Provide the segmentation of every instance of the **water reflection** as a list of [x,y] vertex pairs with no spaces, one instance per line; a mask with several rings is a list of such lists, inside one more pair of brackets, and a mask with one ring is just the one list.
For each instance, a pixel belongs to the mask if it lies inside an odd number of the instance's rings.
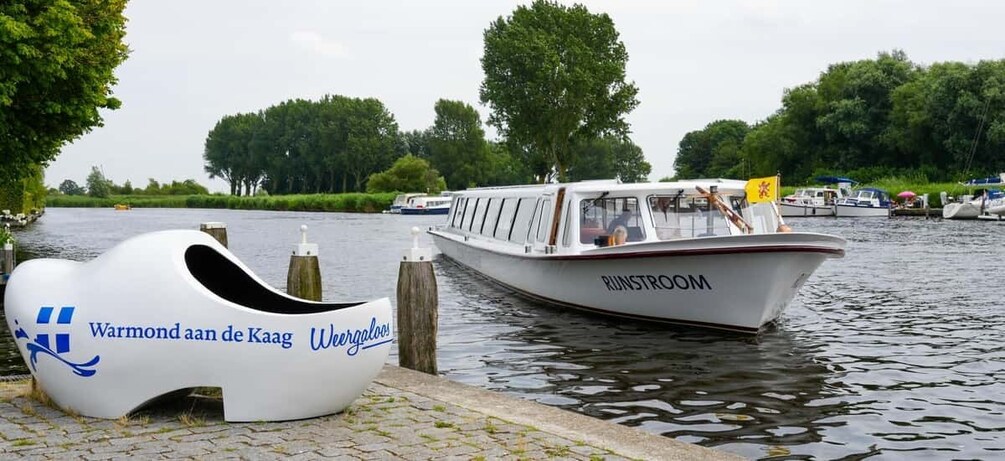
[[[490,337],[476,334],[477,340],[441,345],[457,355],[451,359],[468,365],[450,369],[449,378],[516,394],[539,401],[706,446],[716,446],[743,440],[744,447],[731,447],[733,451],[761,457],[761,448],[777,445],[804,445],[822,441],[820,415],[841,415],[841,402],[812,405],[833,395],[827,384],[835,373],[814,358],[821,344],[795,341],[793,333],[777,329],[756,337],[647,324],[569,311],[510,296],[503,290],[445,258],[437,265],[441,291],[481,294],[471,300],[464,296],[456,302],[458,310],[479,315],[498,328]],[[468,349],[469,342],[496,345],[491,348]]]

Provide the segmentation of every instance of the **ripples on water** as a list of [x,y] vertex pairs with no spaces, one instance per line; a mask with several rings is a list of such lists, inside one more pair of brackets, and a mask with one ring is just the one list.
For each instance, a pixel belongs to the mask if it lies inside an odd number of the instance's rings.
[[[1005,258],[1005,223],[905,219],[809,219],[790,221],[795,229],[838,234],[849,240],[846,258],[827,261],[810,279],[777,324],[755,337],[613,319],[544,306],[518,297],[448,260],[436,261],[440,300],[439,368],[445,377],[749,457],[840,459],[878,458],[988,459],[1005,458],[1005,330],[1002,313],[1000,267]],[[326,300],[359,300],[393,295],[400,251],[410,245],[409,227],[439,224],[441,217],[200,210],[135,210],[131,211],[52,209],[33,227],[17,235],[27,253],[87,261],[128,236],[167,228],[195,228],[204,221],[226,221],[232,250],[263,279],[283,289],[291,245],[299,240],[298,225],[308,224],[310,241],[319,243]],[[9,372],[25,372],[16,350],[0,346],[0,364]],[[431,246],[431,240],[423,234],[421,244]]]

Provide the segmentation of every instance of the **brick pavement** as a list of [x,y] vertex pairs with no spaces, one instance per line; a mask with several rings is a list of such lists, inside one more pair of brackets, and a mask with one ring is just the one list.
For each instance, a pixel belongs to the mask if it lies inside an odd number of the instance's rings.
[[119,420],[103,420],[68,414],[43,403],[31,395],[28,382],[0,383],[0,459],[179,459],[221,460],[228,459],[443,460],[516,460],[559,459],[582,460],[667,459],[737,459],[731,455],[691,445],[580,415],[388,365],[366,392],[341,414],[305,420],[273,423],[228,423],[222,420],[222,402],[216,397],[192,396],[158,404]]

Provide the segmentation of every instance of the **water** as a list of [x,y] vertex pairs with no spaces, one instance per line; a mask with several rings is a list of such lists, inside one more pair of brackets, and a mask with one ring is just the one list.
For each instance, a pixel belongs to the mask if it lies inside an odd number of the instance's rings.
[[[881,459],[1005,459],[1005,318],[1002,314],[1000,268],[1005,258],[1005,224],[914,219],[810,219],[789,221],[795,229],[843,235],[849,242],[845,259],[827,261],[806,284],[777,325],[755,337],[646,324],[567,311],[529,302],[446,260],[436,264],[440,298],[439,368],[445,377],[752,458]],[[310,241],[319,243],[326,301],[393,297],[400,251],[412,243],[408,228],[439,224],[443,217],[208,210],[132,210],[52,209],[32,227],[17,234],[25,253],[87,261],[125,238],[148,231],[175,228],[196,229],[201,221],[226,221],[232,251],[266,281],[283,289],[292,244],[299,240],[299,225],[308,224]],[[24,364],[11,345],[0,345],[0,374],[25,373]],[[432,246],[430,238],[422,233],[419,244]]]

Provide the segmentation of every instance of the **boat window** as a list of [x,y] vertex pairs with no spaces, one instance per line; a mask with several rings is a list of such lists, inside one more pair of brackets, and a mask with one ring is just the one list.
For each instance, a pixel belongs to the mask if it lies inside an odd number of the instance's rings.
[[484,235],[492,235],[494,231],[501,207],[502,200],[497,198],[493,199],[490,199],[485,219],[481,230],[479,231]]
[[496,239],[507,240],[511,231],[513,220],[518,203],[517,199],[509,198],[508,199],[504,199],[502,204],[500,214],[494,234],[493,234]]
[[525,243],[528,238],[532,220],[535,210],[536,198],[521,198],[518,205],[513,225],[510,233],[509,240],[516,243]]
[[476,199],[472,203],[471,202],[465,211],[464,220],[462,224],[462,229],[470,230],[475,216],[478,205],[481,199]]
[[[672,195],[655,195],[648,198],[657,238],[661,240],[668,240],[701,236],[724,235],[730,235],[731,233],[726,217],[715,207],[710,208],[707,200],[703,197]],[[723,198],[736,209],[741,204],[729,197]]]
[[623,226],[627,230],[627,242],[641,241],[645,239],[645,233],[637,197],[608,197],[588,199],[580,201],[581,216],[580,221],[580,242],[590,244],[594,243],[595,238],[601,235],[611,235],[618,226]]
[[467,202],[467,198],[458,198],[458,203],[451,222],[451,227],[459,228],[464,211]]
[[537,229],[537,235],[536,240],[539,242],[544,242],[547,236],[549,227],[549,218],[551,215],[551,200],[544,200],[542,205],[539,209],[536,221]]
[[571,244],[571,234],[570,229],[572,226],[570,225],[571,221],[571,207],[566,206],[566,215],[563,221],[564,223],[563,239],[562,240],[564,247],[569,247]]

